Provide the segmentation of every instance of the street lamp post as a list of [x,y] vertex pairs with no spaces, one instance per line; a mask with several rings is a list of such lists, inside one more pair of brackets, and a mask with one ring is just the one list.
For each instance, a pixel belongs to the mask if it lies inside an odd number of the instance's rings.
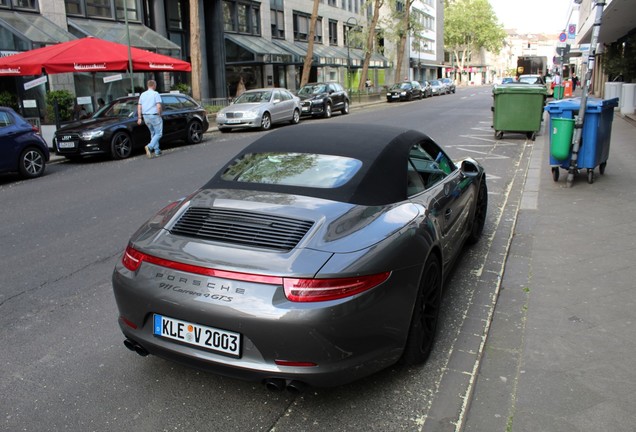
[[346,20],[346,25],[347,33],[346,31],[347,55],[347,73],[348,91],[351,92],[351,66],[350,45],[350,35],[351,25],[353,22],[356,28],[358,26],[358,22],[355,17],[351,17]]

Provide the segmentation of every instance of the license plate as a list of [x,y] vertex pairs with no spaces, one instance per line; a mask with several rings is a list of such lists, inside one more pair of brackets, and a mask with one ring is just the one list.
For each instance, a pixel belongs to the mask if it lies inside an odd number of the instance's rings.
[[156,314],[154,314],[154,319],[153,334],[159,336],[179,341],[189,345],[197,346],[212,351],[236,357],[240,357],[241,340],[241,334],[224,330],[192,323]]
[[239,124],[243,121],[240,119],[230,119],[226,121],[228,122],[226,123],[231,124]]
[[311,109],[308,107],[302,107],[302,111],[305,112],[307,112]]
[[76,144],[74,141],[69,141],[65,142],[58,142],[58,147],[62,149],[63,147],[64,149],[71,148],[75,148]]
[[399,98],[399,95],[393,95],[392,98]]

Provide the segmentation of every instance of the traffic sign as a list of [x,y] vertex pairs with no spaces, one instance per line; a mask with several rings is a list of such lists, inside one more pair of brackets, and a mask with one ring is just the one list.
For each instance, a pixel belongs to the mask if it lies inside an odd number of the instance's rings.
[[559,41],[562,42],[566,42],[567,38],[567,34],[565,32],[561,32],[563,33],[560,33],[559,37]]

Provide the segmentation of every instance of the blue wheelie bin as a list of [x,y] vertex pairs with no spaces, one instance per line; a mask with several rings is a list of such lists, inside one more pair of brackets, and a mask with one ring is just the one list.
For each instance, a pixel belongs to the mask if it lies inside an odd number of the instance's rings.
[[[594,170],[598,165],[600,174],[603,175],[608,160],[611,136],[611,130],[614,112],[614,108],[618,106],[618,98],[608,99],[588,98],[581,138],[581,143],[578,155],[577,164],[578,169],[587,169],[588,183],[594,183]],[[550,114],[550,130],[554,132],[558,131],[561,122],[553,122],[553,119],[573,119],[579,112],[581,102],[580,98],[570,98],[548,103],[544,109]],[[550,161],[554,181],[558,181],[559,175],[559,168],[569,170],[572,155],[570,147],[569,152],[564,152],[560,148],[550,152]],[[560,137],[550,133],[550,145],[561,146]],[[558,160],[554,155],[559,156]]]

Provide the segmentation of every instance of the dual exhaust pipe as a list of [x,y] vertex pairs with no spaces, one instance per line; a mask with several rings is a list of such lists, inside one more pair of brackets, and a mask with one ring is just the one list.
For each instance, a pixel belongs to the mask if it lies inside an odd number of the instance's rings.
[[281,378],[269,378],[263,381],[267,389],[274,392],[280,392],[286,389],[291,393],[295,394],[299,394],[303,392],[307,386],[306,384],[300,381],[294,380],[288,380]]
[[130,350],[135,352],[139,355],[143,357],[144,357],[150,354],[149,353],[146,349],[136,342],[130,339],[125,339],[124,341],[124,345]]
[[[298,394],[302,393],[307,386],[305,383],[295,380],[288,380],[281,378],[269,378],[264,380],[264,384],[268,390],[275,392],[280,392],[286,389],[291,393]],[[125,347],[143,357],[148,356],[149,352],[142,346],[138,343],[131,339],[125,339],[124,342]]]

